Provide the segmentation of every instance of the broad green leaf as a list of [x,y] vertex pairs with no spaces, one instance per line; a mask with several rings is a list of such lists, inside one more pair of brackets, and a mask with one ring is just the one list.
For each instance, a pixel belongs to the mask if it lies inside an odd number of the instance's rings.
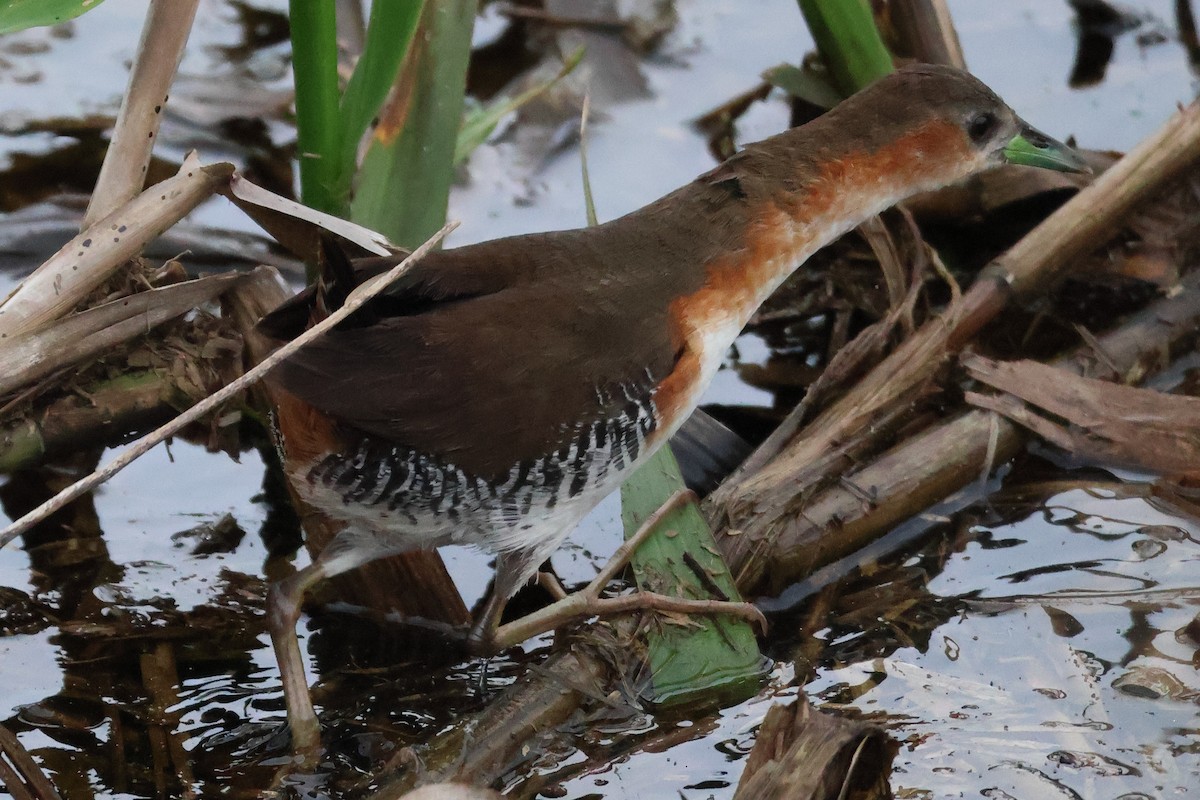
[[[693,615],[675,622],[659,614],[659,623],[648,630],[647,640],[653,685],[647,699],[663,707],[705,700],[736,702],[757,691],[765,663],[750,623],[738,617]],[[657,531],[633,556],[632,565],[640,589],[683,598],[741,600],[733,580],[717,549],[711,532],[695,503],[691,503],[668,514],[658,526]],[[673,494],[684,486],[677,462],[668,445],[663,447],[622,485],[622,514],[627,538]],[[711,587],[715,586],[725,598],[715,597]]]
[[26,28],[56,24],[76,17],[98,6],[104,0],[0,0],[0,34],[22,30]]
[[352,219],[388,236],[396,245],[414,247],[442,226],[446,214],[458,131],[461,125],[466,72],[477,0],[441,0],[426,4],[411,41],[415,44],[405,59],[397,83],[404,91],[391,93],[373,133],[359,173],[351,208]]
[[337,193],[347,202],[357,166],[357,154],[365,134],[395,82],[400,68],[406,56],[425,5],[425,0],[376,0],[372,5],[362,53],[348,82],[341,103],[341,152],[339,156]]

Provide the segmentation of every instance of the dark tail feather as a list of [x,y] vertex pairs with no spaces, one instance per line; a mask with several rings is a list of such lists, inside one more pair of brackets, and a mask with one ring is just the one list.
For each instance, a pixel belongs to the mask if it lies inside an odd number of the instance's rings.
[[357,285],[355,271],[349,257],[339,244],[327,235],[322,235],[320,242],[321,271],[316,284],[315,302],[318,315],[311,322],[317,322],[343,306],[350,293]]
[[297,337],[309,327],[316,295],[316,288],[311,285],[289,299],[260,319],[256,326],[256,331],[264,336],[280,341],[289,341]]
[[327,235],[321,235],[319,256],[321,271],[316,282],[298,293],[262,318],[256,326],[259,333],[279,341],[291,341],[308,328],[342,306],[357,283],[354,269],[348,255],[333,238]]

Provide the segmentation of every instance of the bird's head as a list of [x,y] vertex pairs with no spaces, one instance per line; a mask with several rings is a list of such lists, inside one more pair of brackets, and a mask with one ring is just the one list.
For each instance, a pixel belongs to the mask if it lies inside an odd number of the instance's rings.
[[[847,102],[866,110],[874,104],[876,113],[887,113],[891,120],[907,120],[909,124],[945,123],[942,130],[959,132],[969,163],[962,165],[973,173],[984,167],[1008,163],[1068,172],[1089,172],[1087,165],[1073,149],[1039,131],[1020,118],[1006,103],[984,84],[966,72],[947,67],[928,65],[915,65],[900,70],[872,85]],[[907,113],[896,113],[896,104],[902,105]]]

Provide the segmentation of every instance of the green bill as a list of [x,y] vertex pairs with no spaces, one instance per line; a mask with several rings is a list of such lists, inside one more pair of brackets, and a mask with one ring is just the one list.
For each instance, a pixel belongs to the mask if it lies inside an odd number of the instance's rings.
[[1011,140],[1004,150],[1005,159],[1010,163],[1067,172],[1091,172],[1090,168],[1072,148],[1044,134],[1023,122],[1021,132]]

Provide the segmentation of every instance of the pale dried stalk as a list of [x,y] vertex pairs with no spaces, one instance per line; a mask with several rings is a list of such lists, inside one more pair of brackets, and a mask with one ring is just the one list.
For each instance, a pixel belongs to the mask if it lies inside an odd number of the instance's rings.
[[[857,563],[870,563],[904,544],[900,535],[874,550],[857,552],[872,545],[884,533],[987,476],[997,462],[1004,462],[1016,454],[1029,438],[1020,427],[987,411],[967,411],[910,437],[844,477],[844,483],[819,492],[800,507],[795,501],[795,480],[771,488],[770,501],[757,504],[755,518],[741,518],[736,536],[718,534],[718,543],[741,589],[752,593],[766,584],[782,586],[853,553]],[[1152,305],[1097,341],[1053,362],[1055,367],[1072,373],[1139,381],[1166,366],[1164,355],[1195,336],[1200,320],[1200,273],[1186,275],[1177,293]],[[707,503],[704,508],[711,521],[720,509]],[[1097,351],[1103,353],[1107,367],[1098,367]]]
[[17,336],[35,331],[68,313],[128,260],[140,253],[143,247],[228,182],[234,167],[226,162],[205,166],[191,153],[176,175],[151,187],[79,234],[24,280],[0,307],[0,345]]
[[153,447],[259,380],[281,362],[347,317],[393,282],[423,257],[460,223],[453,221],[448,223],[405,259],[386,273],[364,283],[351,293],[344,305],[325,319],[273,353],[239,378],[199,403],[170,422],[138,440],[101,469],[76,482],[0,531],[0,548],[69,503],[105,482]]
[[903,40],[903,51],[920,61],[956,67],[963,70],[967,68],[960,41],[954,27],[946,0],[892,0],[889,6],[889,17],[898,37]]
[[198,305],[212,300],[240,276],[232,273],[212,276],[124,297],[71,316],[48,328],[10,340],[0,351],[0,396],[71,365],[93,358],[111,350],[163,323],[181,315]]
[[178,68],[192,25],[199,0],[155,0],[149,7],[123,101],[103,164],[84,219],[83,228],[88,227],[135,197],[143,188],[153,145],[157,137],[169,87]]
[[61,796],[41,767],[12,732],[0,724],[0,784],[18,800],[23,797],[38,800],[61,800]]
[[[319,235],[312,226],[331,232],[379,256],[390,256],[396,251],[384,235],[363,226],[327,213],[318,211],[293,200],[283,197],[253,183],[236,172],[222,193],[282,244],[303,258],[309,258],[315,251]],[[295,231],[303,231],[304,246],[297,246]],[[297,220],[307,224],[296,225]]]

